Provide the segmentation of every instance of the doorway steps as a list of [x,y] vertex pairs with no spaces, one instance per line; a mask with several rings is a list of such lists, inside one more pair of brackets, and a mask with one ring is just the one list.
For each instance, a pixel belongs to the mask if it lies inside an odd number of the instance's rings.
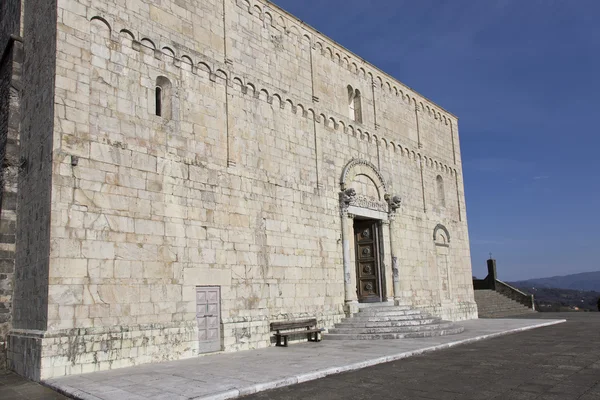
[[370,340],[387,339],[420,338],[456,334],[464,331],[463,327],[411,308],[407,306],[386,305],[386,303],[376,303],[372,305],[361,304],[359,312],[337,324],[323,336],[325,340]]

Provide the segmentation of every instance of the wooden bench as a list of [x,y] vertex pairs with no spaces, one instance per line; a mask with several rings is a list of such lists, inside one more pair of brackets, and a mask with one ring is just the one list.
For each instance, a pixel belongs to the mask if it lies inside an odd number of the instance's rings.
[[271,331],[275,331],[276,342],[276,346],[288,347],[288,336],[306,334],[309,342],[320,342],[322,329],[316,327],[317,323],[317,319],[307,319],[305,320],[274,322],[270,324]]

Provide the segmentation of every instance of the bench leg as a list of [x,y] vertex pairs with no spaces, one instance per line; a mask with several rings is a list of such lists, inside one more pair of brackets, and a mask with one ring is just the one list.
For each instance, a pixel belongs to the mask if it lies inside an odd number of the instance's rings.
[[281,345],[282,347],[281,340],[281,336],[278,334],[276,334],[276,346],[280,347]]
[[284,347],[288,347],[288,336],[284,336],[284,345],[283,345]]

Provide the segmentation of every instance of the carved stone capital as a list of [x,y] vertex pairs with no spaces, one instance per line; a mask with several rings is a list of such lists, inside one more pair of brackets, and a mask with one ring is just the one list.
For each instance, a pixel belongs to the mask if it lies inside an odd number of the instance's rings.
[[343,217],[348,215],[348,208],[352,202],[356,195],[356,193],[355,189],[351,188],[347,188],[346,190],[340,192],[339,194],[340,208],[340,212],[342,216]]
[[390,215],[394,213],[400,208],[402,201],[401,197],[397,195],[394,196],[386,195],[384,199],[388,202]]

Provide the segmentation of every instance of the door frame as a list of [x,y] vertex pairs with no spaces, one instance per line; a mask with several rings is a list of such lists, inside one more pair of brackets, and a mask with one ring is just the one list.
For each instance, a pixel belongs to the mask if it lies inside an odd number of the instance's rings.
[[198,350],[199,354],[204,354],[222,351],[223,349],[223,331],[222,320],[221,297],[222,293],[221,286],[213,285],[196,285],[195,288],[196,297],[195,303],[196,313],[195,311],[196,319],[196,324],[198,324],[198,301],[197,296],[199,291],[203,289],[217,289],[218,293],[218,305],[217,309],[218,315],[218,340],[210,341],[201,341],[198,335],[197,337],[198,345]]

